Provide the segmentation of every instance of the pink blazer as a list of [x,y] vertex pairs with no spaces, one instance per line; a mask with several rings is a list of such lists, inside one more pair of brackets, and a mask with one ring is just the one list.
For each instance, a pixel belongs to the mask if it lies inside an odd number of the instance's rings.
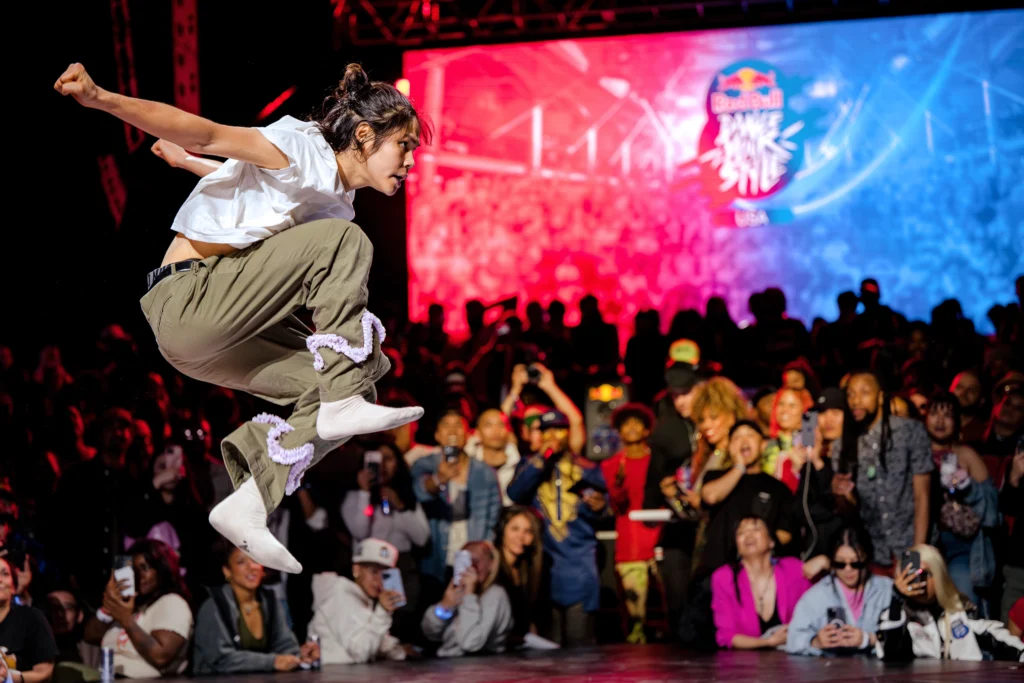
[[[733,636],[739,634],[755,637],[761,637],[760,623],[750,583],[745,570],[741,567],[738,579],[740,600],[737,600],[732,567],[726,564],[712,573],[712,610],[717,631],[716,640],[720,647],[731,648]],[[776,584],[778,615],[783,624],[789,624],[797,603],[810,584],[803,576],[802,564],[797,558],[783,558],[778,560],[774,568]]]

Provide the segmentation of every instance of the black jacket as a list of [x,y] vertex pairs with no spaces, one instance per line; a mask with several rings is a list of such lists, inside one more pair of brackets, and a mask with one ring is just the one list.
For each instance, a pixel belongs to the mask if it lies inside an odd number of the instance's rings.
[[[695,428],[690,421],[678,414],[669,395],[654,404],[658,422],[649,440],[651,455],[645,487],[644,509],[666,508],[666,501],[660,489],[660,481],[667,476],[674,476],[679,468],[691,461],[693,454],[693,439]],[[662,548],[678,548],[690,552],[694,546],[697,524],[676,519],[664,525],[660,541]]]

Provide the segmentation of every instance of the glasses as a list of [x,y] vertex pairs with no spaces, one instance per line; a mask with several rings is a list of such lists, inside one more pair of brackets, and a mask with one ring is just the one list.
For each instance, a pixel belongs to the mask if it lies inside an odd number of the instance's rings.
[[832,566],[835,569],[840,570],[844,570],[849,567],[858,570],[862,570],[867,567],[867,563],[862,561],[850,562],[843,562],[833,561]]

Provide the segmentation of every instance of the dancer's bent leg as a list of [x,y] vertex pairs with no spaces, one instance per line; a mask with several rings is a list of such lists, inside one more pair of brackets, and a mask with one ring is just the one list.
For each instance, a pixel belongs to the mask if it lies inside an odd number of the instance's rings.
[[305,343],[312,332],[293,316],[223,354],[198,362],[169,358],[172,364],[187,375],[233,389],[242,390],[274,403],[296,403],[287,422],[275,416],[257,416],[234,431],[221,444],[224,462],[237,490],[211,511],[210,520],[216,530],[264,566],[295,573],[301,572],[301,566],[267,529],[266,517],[300,482],[305,471],[342,442],[323,442],[316,433],[315,423],[319,399],[319,390],[312,356]]
[[378,319],[366,310],[368,277],[373,251],[369,240],[356,225],[343,220],[329,219],[296,226],[231,256],[208,258],[189,272],[172,277],[174,296],[161,292],[166,283],[160,282],[148,296],[148,316],[165,357],[200,361],[219,356],[283,320],[299,307],[311,308],[317,333],[305,341],[314,354],[322,409],[316,424],[321,437],[329,441],[385,430],[421,418],[422,408],[387,408],[374,405],[363,399],[390,365],[379,349],[383,329]]

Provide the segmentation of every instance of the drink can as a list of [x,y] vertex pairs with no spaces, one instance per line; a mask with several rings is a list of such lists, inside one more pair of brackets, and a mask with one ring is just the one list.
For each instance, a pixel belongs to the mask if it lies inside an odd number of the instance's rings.
[[107,647],[101,648],[101,666],[100,664],[101,683],[114,683],[115,678],[114,659],[114,649]]
[[[318,652],[316,657],[311,663],[310,669],[314,670],[319,670],[321,667],[321,660],[320,655],[318,650]],[[307,641],[308,643],[315,644],[319,651],[320,641],[319,635],[314,634],[310,634]]]

